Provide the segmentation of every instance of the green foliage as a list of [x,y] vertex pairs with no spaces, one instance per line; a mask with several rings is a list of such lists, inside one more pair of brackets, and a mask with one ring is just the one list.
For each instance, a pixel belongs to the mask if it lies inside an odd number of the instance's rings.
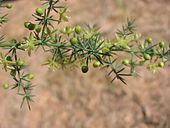
[[[35,12],[32,16],[35,18],[34,22],[26,21],[24,25],[31,33],[21,41],[14,39],[8,42],[4,40],[3,36],[0,37],[0,48],[6,50],[6,53],[0,51],[0,64],[5,71],[10,73],[10,75],[15,82],[12,84],[2,84],[5,89],[11,88],[12,89],[16,89],[18,95],[22,96],[22,100],[21,107],[26,102],[30,110],[31,109],[30,104],[33,100],[32,90],[34,86],[33,86],[31,81],[35,76],[31,73],[26,73],[27,64],[19,56],[18,52],[21,51],[26,52],[30,56],[34,53],[32,52],[38,49],[38,48],[42,48],[44,52],[52,56],[42,65],[46,65],[53,69],[63,67],[74,64],[80,65],[82,73],[87,73],[89,70],[89,64],[92,63],[94,68],[99,68],[106,67],[109,71],[108,76],[113,76],[112,82],[116,79],[120,80],[122,83],[126,84],[125,77],[130,76],[135,76],[136,74],[137,67],[144,66],[145,63],[148,69],[152,70],[154,72],[164,67],[168,64],[170,53],[170,48],[162,41],[157,43],[150,37],[143,40],[142,35],[138,33],[136,33],[136,29],[134,24],[134,20],[127,20],[126,24],[122,26],[122,29],[118,31],[112,39],[107,39],[99,32],[98,28],[88,26],[87,28],[83,28],[78,25],[74,27],[67,26],[62,29],[57,28],[55,24],[59,24],[68,21],[67,11],[67,7],[61,5],[59,0],[41,0],[43,3],[43,7],[38,7]],[[4,24],[7,20],[7,15],[2,15],[0,18],[0,26]],[[119,53],[123,53],[129,59],[124,59],[120,58]],[[1,5],[0,3],[0,7],[12,8],[10,5]]]

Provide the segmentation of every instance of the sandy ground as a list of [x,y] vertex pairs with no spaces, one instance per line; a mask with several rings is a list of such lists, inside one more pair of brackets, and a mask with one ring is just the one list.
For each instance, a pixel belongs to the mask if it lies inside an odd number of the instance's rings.
[[[40,67],[41,63],[45,61],[46,57],[40,50],[35,55],[25,60],[32,65],[28,69],[34,71],[36,76],[34,83],[37,85],[33,93],[36,94],[35,101],[32,105],[32,111],[29,111],[25,105],[22,109],[19,108],[21,101],[20,97],[16,96],[15,91],[4,91],[1,87],[0,92],[0,128],[170,128],[170,73],[168,68],[155,75],[148,71],[143,69],[140,70],[141,77],[137,78],[127,78],[128,85],[124,86],[118,82],[110,83],[108,78],[104,75],[105,70],[96,70],[92,69],[88,74],[82,74],[79,69],[75,70],[58,70],[54,72],[50,71],[45,67]],[[87,23],[92,24],[97,24],[101,27],[101,31],[108,37],[112,37],[118,28],[126,21],[127,17],[136,19],[136,25],[139,32],[146,36],[150,35],[157,41],[164,39],[168,43],[170,40],[170,0],[87,0],[68,0],[67,5],[69,6],[71,19],[70,20],[69,25],[79,24],[83,25]],[[9,15],[10,19],[8,26],[6,25],[1,29],[1,33],[6,34],[8,39],[15,37],[18,39],[22,39],[28,32],[22,27],[24,22],[25,21],[31,19],[31,14],[39,4],[38,0],[22,0],[12,3],[16,6]],[[4,75],[0,70],[0,83],[8,80],[8,75]]]

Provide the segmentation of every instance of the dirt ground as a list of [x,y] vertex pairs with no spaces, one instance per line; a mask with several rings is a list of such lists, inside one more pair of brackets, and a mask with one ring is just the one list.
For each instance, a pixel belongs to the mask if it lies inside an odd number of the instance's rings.
[[[91,72],[84,75],[80,71],[80,69],[72,70],[58,70],[54,72],[47,69],[48,68],[39,66],[45,61],[46,57],[40,50],[35,55],[25,60],[32,65],[27,69],[34,72],[36,76],[34,82],[37,86],[35,87],[34,94],[36,93],[35,102],[31,104],[33,111],[29,111],[25,105],[22,109],[19,108],[22,99],[17,96],[15,91],[5,91],[0,87],[0,128],[170,128],[170,76],[169,67],[157,74],[153,74],[145,69],[140,69],[140,77],[136,78],[127,78],[127,87],[118,82],[110,83],[108,78],[105,75],[106,70],[97,70],[91,69]],[[170,41],[170,0],[68,0],[67,3],[70,9],[70,25],[79,24],[83,25],[87,23],[90,24],[97,24],[101,27],[101,31],[108,37],[112,37],[118,28],[125,22],[127,18],[132,18],[136,19],[137,30],[145,36],[151,35],[156,41],[164,39],[168,44]],[[31,15],[34,11],[35,7],[39,5],[39,0],[19,0],[13,3],[15,7],[9,15],[10,20],[8,26],[6,25],[1,29],[1,33],[6,34],[8,40],[15,36],[18,40],[29,33],[22,27],[24,22],[25,21],[31,19]],[[8,75],[4,75],[0,70],[0,84],[5,81],[8,81]]]

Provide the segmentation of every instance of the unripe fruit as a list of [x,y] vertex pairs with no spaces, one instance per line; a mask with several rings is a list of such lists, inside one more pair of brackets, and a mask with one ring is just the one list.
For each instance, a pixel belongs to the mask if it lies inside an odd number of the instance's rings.
[[3,83],[3,88],[6,90],[10,88],[10,85],[6,83],[4,85]]
[[12,61],[12,57],[11,56],[7,56],[6,59],[6,60],[11,61]]
[[151,56],[149,54],[145,53],[144,56],[145,61],[146,60],[150,60],[151,58]]
[[126,65],[126,66],[130,64],[130,61],[128,59],[124,59],[122,62],[122,64]]
[[27,77],[30,81],[31,80],[34,78],[34,75],[31,73],[29,73]]
[[10,9],[14,6],[12,4],[8,4],[7,3],[6,8]]
[[93,63],[93,67],[96,68],[100,66],[101,65],[100,61],[96,61]]
[[163,62],[159,62],[158,66],[161,68],[163,68],[165,65],[165,63]]
[[87,65],[83,65],[85,66],[82,66],[81,70],[83,73],[87,73],[88,71],[89,70]]
[[35,28],[35,24],[34,24],[30,22],[27,26],[28,29],[30,30],[34,30]]
[[146,40],[148,44],[149,44],[153,43],[153,39],[150,37],[149,36]]
[[77,44],[78,43],[78,39],[75,37],[74,37],[70,39],[70,43],[73,45]]
[[80,26],[76,26],[75,28],[75,32],[76,34],[80,34],[81,32],[81,27]]
[[159,44],[160,49],[161,48],[164,48],[165,46],[165,42],[163,41],[162,40]]
[[41,31],[41,26],[37,25],[36,24],[35,31],[38,33],[42,32]]
[[40,7],[36,9],[36,13],[39,17],[40,16],[44,14],[44,9]]
[[17,65],[22,66],[26,63],[22,60],[18,60],[17,63]]

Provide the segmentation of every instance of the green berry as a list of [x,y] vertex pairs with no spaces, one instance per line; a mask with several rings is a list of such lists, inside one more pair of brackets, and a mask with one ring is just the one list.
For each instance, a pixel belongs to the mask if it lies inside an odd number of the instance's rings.
[[145,53],[144,56],[145,61],[146,60],[150,60],[151,58],[151,56],[149,54]]
[[93,67],[96,68],[100,66],[101,65],[100,61],[96,61],[93,63]]
[[11,56],[7,56],[6,59],[6,60],[11,61],[12,61],[12,57]]
[[70,43],[73,45],[77,44],[78,43],[78,39],[75,37],[74,37],[70,39]]
[[163,62],[159,62],[158,66],[161,68],[163,68],[165,65],[165,63]]
[[35,24],[34,24],[30,22],[29,23],[27,26],[28,29],[30,30],[34,30],[35,28]]
[[3,88],[6,90],[10,88],[10,85],[6,83],[4,85],[3,83]]
[[146,40],[148,44],[149,44],[153,43],[153,39],[150,37],[149,36]]
[[12,4],[6,4],[6,8],[10,9],[14,6]]
[[39,17],[40,16],[44,14],[44,9],[40,7],[36,9],[36,13]]
[[88,71],[89,70],[87,65],[83,65],[85,66],[82,66],[81,70],[83,73],[87,73]]
[[161,48],[164,48],[165,46],[165,42],[163,41],[162,40],[159,44],[160,49]]
[[18,60],[17,63],[19,66],[22,66],[26,63],[22,60]]
[[80,26],[76,26],[75,28],[75,32],[76,34],[80,34],[81,32],[81,27]]
[[41,26],[37,25],[36,24],[35,31],[38,33],[42,32],[41,31]]
[[124,59],[122,62],[122,64],[126,65],[126,66],[130,64],[130,61],[128,59]]
[[34,75],[31,73],[29,73],[27,77],[30,81],[31,80],[34,78]]

